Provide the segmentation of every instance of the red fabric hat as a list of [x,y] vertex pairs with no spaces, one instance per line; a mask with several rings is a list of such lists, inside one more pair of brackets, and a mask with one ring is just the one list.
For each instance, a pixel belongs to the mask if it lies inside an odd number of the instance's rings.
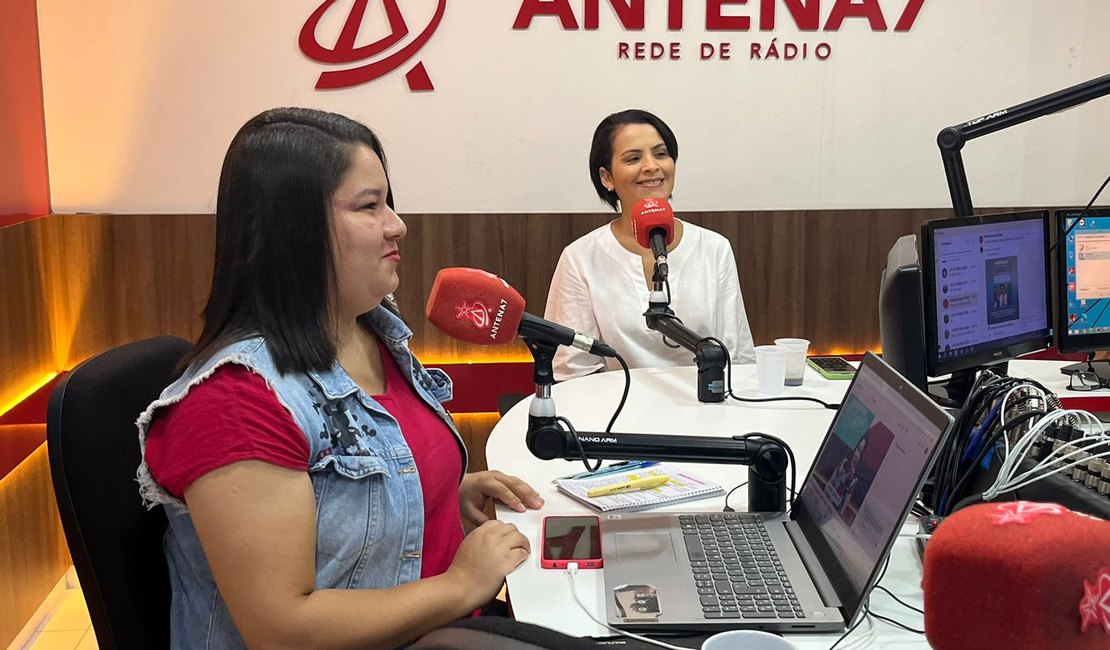
[[1079,650],[1110,649],[1110,522],[1074,512],[1055,504],[1018,501],[975,505],[956,512],[941,524],[927,545],[924,561],[925,630],[930,643],[936,650],[989,650],[1056,649]]

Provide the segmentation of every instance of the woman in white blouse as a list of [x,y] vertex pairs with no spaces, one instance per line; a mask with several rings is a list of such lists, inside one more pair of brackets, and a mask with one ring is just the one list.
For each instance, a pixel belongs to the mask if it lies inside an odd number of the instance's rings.
[[[671,129],[653,113],[632,109],[609,115],[595,130],[589,158],[591,179],[600,198],[621,213],[619,218],[579,238],[563,250],[550,286],[544,317],[606,342],[623,355],[631,368],[694,365],[694,354],[663,340],[661,335],[647,328],[643,314],[647,307],[654,259],[649,249],[640,248],[632,233],[631,209],[638,200],[651,197],[669,199],[674,189],[678,143]],[[721,234],[675,219],[674,239],[668,248],[669,279],[672,310],[693,332],[722,340],[735,363],[754,362],[754,348],[740,288],[735,260],[730,243]],[[554,361],[555,379],[563,380],[618,367],[613,359],[606,360],[566,346],[560,347]]]

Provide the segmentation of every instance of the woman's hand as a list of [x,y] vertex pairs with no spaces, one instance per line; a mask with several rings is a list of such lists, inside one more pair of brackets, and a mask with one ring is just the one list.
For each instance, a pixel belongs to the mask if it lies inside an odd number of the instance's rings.
[[543,500],[535,490],[521,479],[495,471],[484,471],[465,474],[459,489],[460,503],[460,512],[463,518],[479,525],[484,523],[490,518],[483,512],[487,499],[493,498],[518,512],[523,512],[527,509],[539,509],[544,504]]
[[488,520],[465,536],[450,567],[444,575],[455,579],[468,598],[472,598],[468,605],[473,608],[480,607],[495,597],[503,585],[505,577],[529,556],[530,548],[528,540],[514,525],[496,520]]

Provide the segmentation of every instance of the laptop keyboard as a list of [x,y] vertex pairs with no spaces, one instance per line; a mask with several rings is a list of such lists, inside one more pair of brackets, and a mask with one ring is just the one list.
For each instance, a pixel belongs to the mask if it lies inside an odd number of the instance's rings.
[[729,513],[679,515],[679,520],[705,619],[806,618],[797,597],[771,541],[761,517],[757,514]]

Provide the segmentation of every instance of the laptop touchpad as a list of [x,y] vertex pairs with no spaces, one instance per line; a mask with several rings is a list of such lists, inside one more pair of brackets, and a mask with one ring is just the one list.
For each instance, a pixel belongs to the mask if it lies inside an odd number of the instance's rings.
[[662,532],[622,532],[615,535],[617,557],[623,561],[658,561],[677,562],[676,555],[670,534]]

